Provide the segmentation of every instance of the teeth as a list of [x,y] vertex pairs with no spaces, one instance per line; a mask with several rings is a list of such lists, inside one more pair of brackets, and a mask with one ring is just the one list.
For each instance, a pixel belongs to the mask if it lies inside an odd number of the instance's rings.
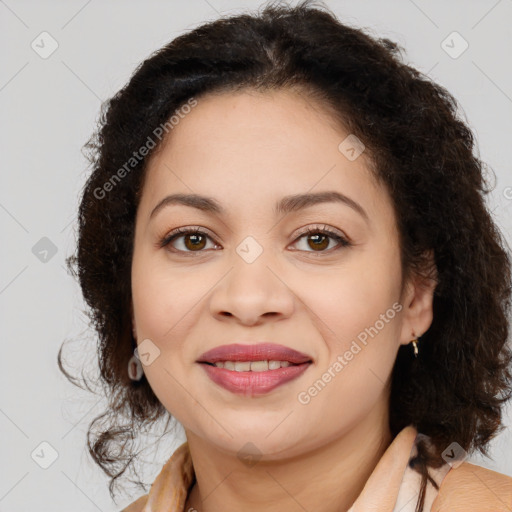
[[251,367],[251,362],[241,362],[237,361],[236,363],[235,361],[235,371],[239,372],[246,371],[250,371]]
[[238,361],[234,362],[232,361],[216,362],[215,365],[216,367],[223,368],[234,371],[243,372],[251,371],[258,372],[278,369],[282,367],[288,367],[291,363],[287,361],[264,360],[262,361]]
[[250,363],[250,369],[255,372],[266,371],[269,369],[269,362],[267,361],[254,361]]

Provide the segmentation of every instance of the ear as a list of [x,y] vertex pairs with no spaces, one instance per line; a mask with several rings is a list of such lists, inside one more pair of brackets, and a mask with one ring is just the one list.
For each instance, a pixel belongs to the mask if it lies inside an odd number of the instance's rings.
[[430,328],[433,318],[433,300],[434,292],[438,282],[437,269],[435,263],[433,249],[424,254],[425,261],[424,270],[420,276],[416,272],[407,280],[402,294],[401,303],[403,305],[402,326],[400,338],[400,343],[406,345],[413,339],[421,336]]

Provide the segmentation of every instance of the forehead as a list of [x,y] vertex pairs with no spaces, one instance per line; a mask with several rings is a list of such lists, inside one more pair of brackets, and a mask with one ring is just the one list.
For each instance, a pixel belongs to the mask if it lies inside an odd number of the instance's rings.
[[228,198],[232,207],[260,203],[265,198],[274,201],[283,195],[303,193],[309,191],[337,190],[368,206],[378,208],[384,194],[369,170],[367,157],[364,152],[352,161],[339,148],[350,134],[326,109],[315,100],[296,91],[284,90],[261,92],[248,90],[234,93],[208,94],[199,98],[195,107],[176,124],[148,164],[142,201],[155,204],[166,193],[176,192],[195,193]]

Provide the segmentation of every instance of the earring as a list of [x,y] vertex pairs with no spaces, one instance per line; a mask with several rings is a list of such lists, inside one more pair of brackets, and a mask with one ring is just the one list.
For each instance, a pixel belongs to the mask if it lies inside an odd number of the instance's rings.
[[418,356],[419,351],[418,348],[418,341],[416,338],[411,341],[413,348],[415,358],[419,357]]
[[133,354],[128,363],[128,374],[131,380],[140,381],[144,373],[143,370],[142,365],[139,359]]
[[[143,370],[142,365],[138,357],[134,354],[130,359],[128,363],[128,374],[131,380],[138,381],[142,378],[143,374]],[[133,347],[136,348],[136,332],[135,327],[132,323],[133,343]]]

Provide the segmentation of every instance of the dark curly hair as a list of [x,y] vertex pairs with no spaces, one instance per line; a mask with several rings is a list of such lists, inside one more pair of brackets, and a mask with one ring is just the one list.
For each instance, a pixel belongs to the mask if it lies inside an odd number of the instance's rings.
[[[448,91],[402,61],[402,48],[393,42],[340,23],[327,7],[304,1],[294,7],[273,2],[254,13],[226,17],[204,24],[174,39],[139,65],[128,84],[103,105],[99,127],[85,146],[92,169],[84,188],[79,209],[77,252],[67,259],[68,266],[81,285],[90,320],[97,332],[100,382],[110,402],[107,410],[91,422],[87,436],[89,453],[110,478],[110,495],[114,498],[113,485],[141,452],[134,453],[137,435],[161,418],[172,419],[153,392],[145,376],[139,382],[129,380],[126,369],[135,346],[131,328],[131,269],[135,217],[149,154],[126,167],[134,153],[191,98],[214,92],[299,88],[329,110],[333,116],[365,144],[375,178],[388,189],[398,221],[403,276],[417,275],[433,278],[424,254],[434,253],[437,283],[433,299],[433,323],[420,339],[421,354],[415,360],[408,346],[400,346],[392,374],[390,400],[390,428],[393,436],[410,423],[431,438],[432,444],[420,443],[413,467],[423,476],[417,511],[422,511],[429,467],[438,467],[444,462],[440,454],[455,440],[468,452],[478,450],[488,456],[488,443],[502,428],[502,407],[511,396],[511,350],[507,344],[511,291],[511,261],[504,241],[485,205],[485,165],[474,153],[474,136],[459,114],[457,101]],[[57,358],[60,369],[77,383],[62,366],[62,345]],[[114,176],[124,166],[123,178],[113,181]]]

